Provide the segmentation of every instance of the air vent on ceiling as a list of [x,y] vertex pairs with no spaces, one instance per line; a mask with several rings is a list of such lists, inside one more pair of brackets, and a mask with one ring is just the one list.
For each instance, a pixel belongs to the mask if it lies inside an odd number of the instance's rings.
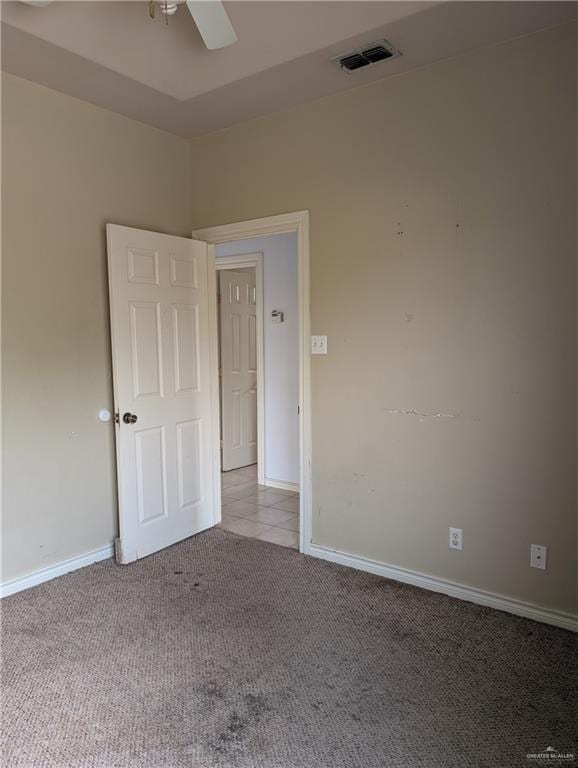
[[382,61],[400,56],[400,52],[396,49],[386,40],[381,40],[365,46],[349,53],[333,58],[340,68],[346,72],[352,72]]

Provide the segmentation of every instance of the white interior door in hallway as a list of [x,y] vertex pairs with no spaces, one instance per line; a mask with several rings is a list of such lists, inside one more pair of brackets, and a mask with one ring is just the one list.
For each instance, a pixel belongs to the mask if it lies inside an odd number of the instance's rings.
[[[217,376],[209,329],[209,246],[204,242],[109,224],[107,228],[112,348],[114,380],[120,532],[120,544],[116,557],[125,564],[161,549],[215,524],[214,451],[218,420],[218,403],[213,402],[211,376]],[[214,281],[211,290],[214,298]]]
[[257,346],[255,269],[242,270],[223,270],[219,272],[221,384],[222,464],[222,469],[226,471],[257,463]]

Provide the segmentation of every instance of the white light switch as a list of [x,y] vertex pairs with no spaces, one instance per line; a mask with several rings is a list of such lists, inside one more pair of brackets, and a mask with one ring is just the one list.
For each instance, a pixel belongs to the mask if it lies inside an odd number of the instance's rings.
[[311,335],[311,353],[314,355],[327,355],[327,335]]

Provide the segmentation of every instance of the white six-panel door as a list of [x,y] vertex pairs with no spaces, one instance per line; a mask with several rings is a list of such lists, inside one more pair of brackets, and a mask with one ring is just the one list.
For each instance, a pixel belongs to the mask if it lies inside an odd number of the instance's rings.
[[257,463],[257,347],[256,324],[256,293],[255,270],[246,271],[224,270],[219,271],[220,287],[220,344],[221,366],[222,450],[222,469],[226,471]]
[[209,332],[208,245],[203,242],[114,225],[107,225],[112,350],[114,378],[115,409],[119,419],[116,429],[120,527],[120,562],[131,562],[194,534],[215,524],[213,477],[213,418],[211,396],[211,356]]

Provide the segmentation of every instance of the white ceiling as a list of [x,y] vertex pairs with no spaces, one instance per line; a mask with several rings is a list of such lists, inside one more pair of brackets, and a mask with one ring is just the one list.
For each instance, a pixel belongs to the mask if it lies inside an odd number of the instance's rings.
[[[185,6],[165,24],[162,13],[152,22],[146,1],[77,2],[69,0],[35,8],[18,2],[2,2],[2,69],[186,137],[197,135],[377,79],[576,18],[577,2],[431,2],[297,1],[225,2],[225,6],[240,41],[223,50],[207,51]],[[401,50],[404,56],[349,75],[342,73],[330,58],[384,37]]]
[[426,2],[411,3],[395,2],[229,2],[225,6],[239,38],[237,43],[219,51],[207,51],[186,7],[182,5],[166,25],[164,15],[157,13],[154,22],[150,19],[147,2],[56,2],[40,9],[15,2],[5,3],[4,21],[9,24],[179,100],[186,100],[340,41],[435,4]]

